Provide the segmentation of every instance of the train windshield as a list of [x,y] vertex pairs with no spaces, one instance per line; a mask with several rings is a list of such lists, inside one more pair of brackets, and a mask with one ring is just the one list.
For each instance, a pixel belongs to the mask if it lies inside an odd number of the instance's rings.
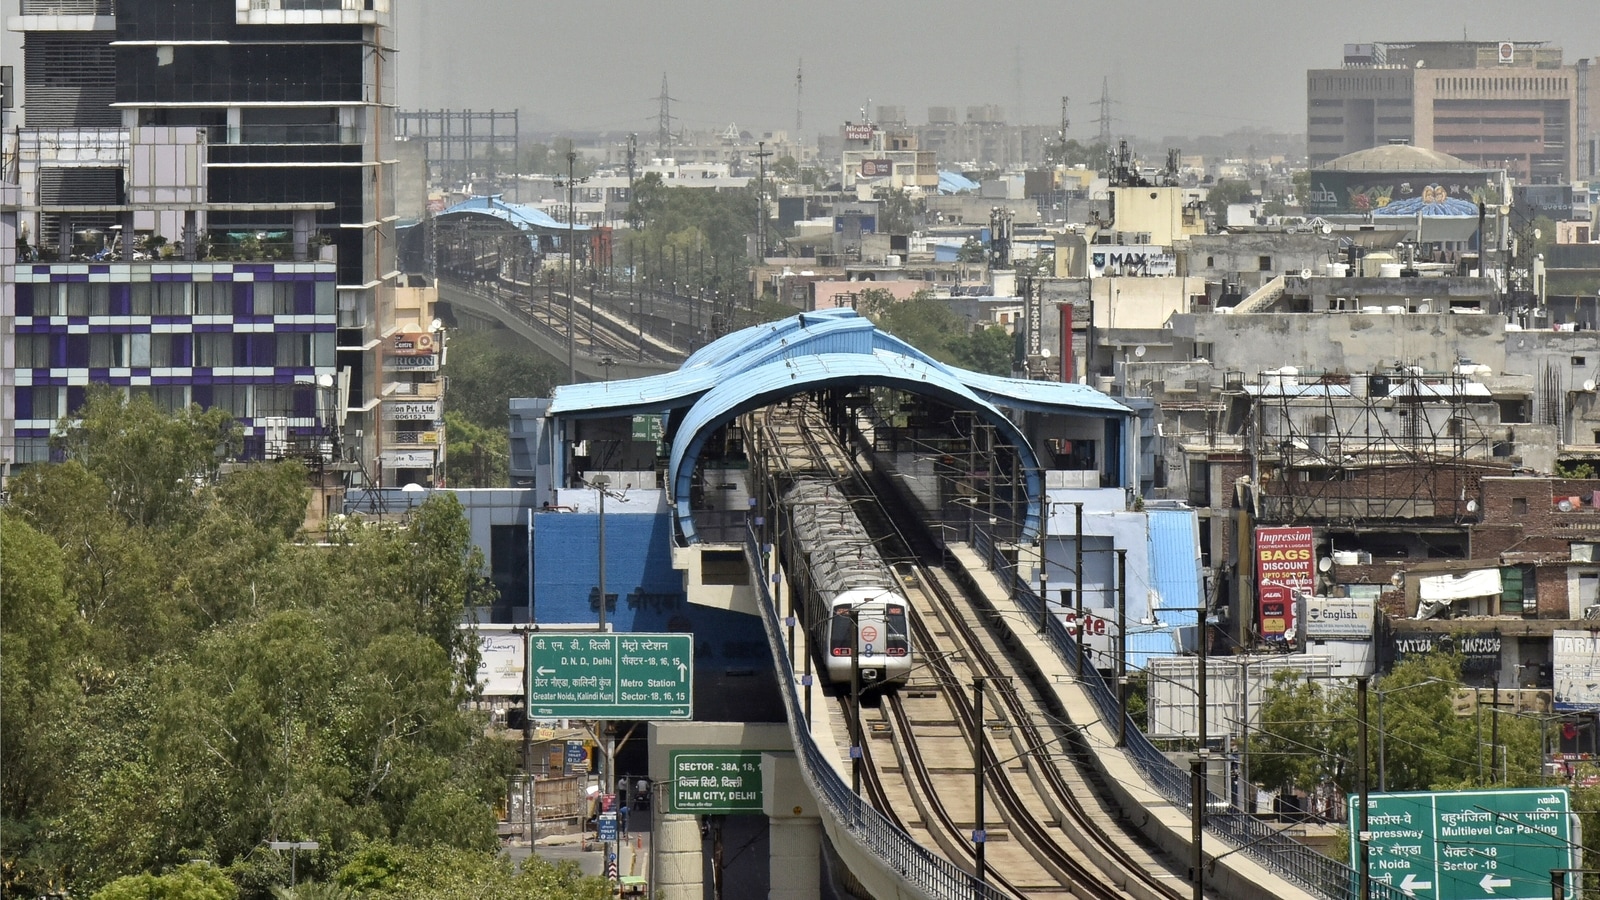
[[849,606],[843,605],[835,608],[834,615],[830,617],[829,632],[829,655],[835,657],[849,657],[853,655],[852,639],[855,631],[853,609]]
[[892,657],[907,656],[909,646],[907,621],[905,607],[899,604],[886,604],[884,611],[885,639],[885,655]]

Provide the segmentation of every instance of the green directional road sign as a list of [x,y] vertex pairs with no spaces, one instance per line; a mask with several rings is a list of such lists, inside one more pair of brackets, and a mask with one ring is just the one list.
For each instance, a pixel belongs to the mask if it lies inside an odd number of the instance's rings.
[[[1551,870],[1578,867],[1578,857],[1567,790],[1555,788],[1371,794],[1368,801],[1369,877],[1421,900],[1541,900],[1551,895]],[[1349,801],[1352,859],[1359,859],[1356,794]]]
[[529,714],[539,718],[620,719],[691,719],[692,713],[693,637],[688,634],[537,634],[530,636]]
[[756,751],[683,750],[671,752],[672,791],[669,799],[670,813],[715,814],[761,813],[763,806],[761,762],[762,752]]

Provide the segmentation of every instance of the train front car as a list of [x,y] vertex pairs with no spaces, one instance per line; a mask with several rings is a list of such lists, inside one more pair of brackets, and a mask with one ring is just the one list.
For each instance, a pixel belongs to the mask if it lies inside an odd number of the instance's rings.
[[885,564],[854,511],[851,500],[832,483],[820,479],[797,481],[785,496],[796,551],[790,559],[804,568],[802,585],[809,627],[823,656],[823,670],[832,687],[846,691],[857,677],[863,690],[881,690],[903,684],[909,676],[913,656],[907,619],[907,605],[893,571]]

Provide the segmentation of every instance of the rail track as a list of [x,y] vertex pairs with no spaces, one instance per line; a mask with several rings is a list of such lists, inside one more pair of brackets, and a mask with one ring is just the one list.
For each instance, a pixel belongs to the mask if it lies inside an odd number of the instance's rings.
[[[902,577],[909,606],[916,666],[910,682],[897,693],[853,706],[850,696],[837,696],[836,723],[861,716],[863,766],[862,795],[878,810],[976,877],[977,771],[984,772],[983,803],[996,817],[985,816],[985,882],[1014,897],[1132,898],[1136,900],[1174,900],[1189,896],[1190,886],[1107,799],[1109,792],[1085,760],[1090,748],[1044,689],[1013,662],[994,619],[997,613],[980,598],[968,597],[912,523],[917,520],[891,496],[878,496],[859,461],[837,441],[815,403],[798,398],[782,408],[772,407],[746,426],[762,430],[762,459],[775,473],[831,473],[857,500],[858,512]],[[981,719],[971,689],[981,681],[985,705]]]

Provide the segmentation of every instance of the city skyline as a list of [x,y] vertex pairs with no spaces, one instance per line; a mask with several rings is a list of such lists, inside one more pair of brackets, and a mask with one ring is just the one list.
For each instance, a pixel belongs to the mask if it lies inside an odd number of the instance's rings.
[[[525,132],[654,132],[662,77],[667,78],[675,129],[703,130],[737,124],[745,131],[794,131],[797,108],[811,137],[885,105],[903,107],[910,123],[925,122],[929,106],[999,105],[1012,124],[1052,124],[1059,121],[1061,96],[1069,96],[1069,137],[1087,141],[1097,134],[1102,81],[1109,88],[1113,134],[1146,138],[1224,133],[1244,129],[1303,133],[1307,69],[1338,67],[1344,43],[1471,39],[1541,42],[1562,47],[1567,61],[1600,55],[1600,28],[1588,3],[1554,0],[1513,9],[1502,4],[1424,2],[1398,6],[1358,0],[1331,17],[1324,10],[1245,0],[1199,14],[1193,5],[1162,2],[1146,5],[1137,19],[1090,19],[1091,13],[1037,0],[1018,0],[975,19],[969,5],[940,1],[914,6],[862,6],[828,0],[799,9],[690,0],[663,16],[661,7],[618,3],[587,11],[583,19],[531,18],[512,0],[476,0],[477,16],[462,16],[459,8],[401,7],[397,16],[401,105],[408,108],[520,108]],[[803,61],[803,90],[797,97],[796,74]]]

